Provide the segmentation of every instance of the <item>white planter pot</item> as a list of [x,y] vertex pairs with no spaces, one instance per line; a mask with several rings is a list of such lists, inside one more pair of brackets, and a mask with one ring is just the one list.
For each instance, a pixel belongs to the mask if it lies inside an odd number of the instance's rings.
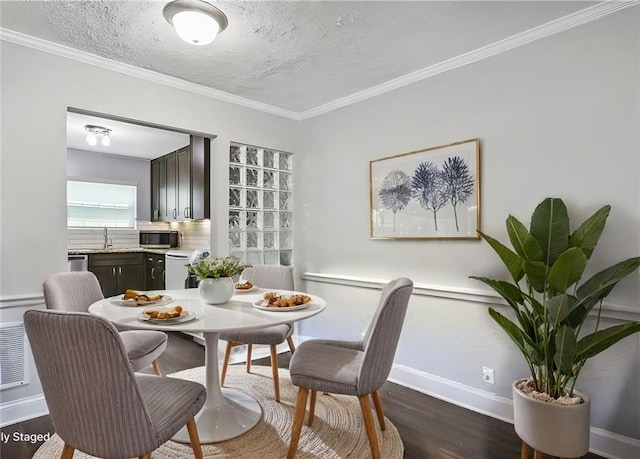
[[584,402],[578,405],[561,405],[544,402],[530,398],[517,389],[518,380],[514,382],[512,387],[514,408],[514,425],[517,435],[533,449],[553,456],[565,458],[576,458],[584,456],[589,450],[590,426],[590,398],[574,390],[574,394],[580,396]]
[[232,278],[228,277],[216,279],[211,278],[203,279],[199,282],[198,290],[201,297],[207,304],[222,304],[228,302],[234,293],[234,283]]

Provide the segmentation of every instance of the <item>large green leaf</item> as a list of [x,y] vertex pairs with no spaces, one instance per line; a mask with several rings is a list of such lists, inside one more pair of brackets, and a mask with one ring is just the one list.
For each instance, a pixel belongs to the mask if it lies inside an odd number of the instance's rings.
[[522,266],[524,260],[517,254],[500,242],[478,230],[478,233],[494,250],[500,258],[516,283],[520,281],[524,274]]
[[584,321],[592,307],[587,308],[584,303],[577,303],[574,308],[570,311],[569,315],[566,319],[566,322],[570,327],[575,329],[579,327]]
[[530,361],[531,355],[525,346],[525,343],[539,352],[537,344],[514,323],[503,315],[492,308],[489,308],[489,314],[507,334],[521,351],[527,361]]
[[612,206],[606,205],[601,208],[585,221],[571,234],[569,242],[571,246],[580,248],[585,254],[588,259],[590,258],[592,253],[596,246],[605,227],[606,222]]
[[578,352],[576,356],[576,362],[583,361],[588,359],[598,354],[624,338],[640,331],[640,322],[628,323],[611,327],[606,329],[597,331],[580,339],[578,343]]
[[588,263],[588,259],[580,248],[571,247],[559,255],[549,272],[548,279],[549,285],[559,292],[564,292],[572,285],[579,281]]
[[523,295],[531,307],[532,311],[532,313],[536,315],[537,316],[543,317],[545,313],[545,310],[543,305],[534,297],[525,293],[523,293]]
[[540,349],[531,346],[525,341],[524,346],[527,358],[533,365],[538,366],[542,366],[545,360],[544,357],[544,353]]
[[528,280],[533,288],[538,292],[543,292],[547,287],[547,283],[546,278],[548,269],[546,265],[542,262],[525,261],[523,268]]
[[577,353],[577,343],[576,336],[573,330],[566,326],[563,326],[555,332],[555,347],[554,362],[563,374],[572,376],[574,359]]
[[548,316],[551,324],[555,327],[567,318],[572,310],[574,309],[577,303],[577,299],[573,296],[566,294],[562,294],[553,297],[548,300],[546,304],[548,312]]
[[578,288],[577,293],[578,300],[583,303],[588,303],[592,306],[597,301],[607,296],[618,282],[637,270],[640,265],[640,257],[633,257],[618,263],[595,274]]
[[506,226],[511,243],[518,255],[519,255],[526,260],[535,261],[543,261],[543,253],[539,243],[529,232],[525,226],[513,216],[509,215],[506,221]]
[[538,240],[543,252],[543,260],[549,266],[553,265],[559,255],[568,248],[569,240],[569,219],[566,207],[562,200],[558,198],[547,198],[536,207],[533,213],[530,228],[530,233]]
[[484,277],[469,276],[470,278],[478,280],[489,286],[499,294],[517,311],[518,309],[517,304],[523,304],[524,299],[520,290],[518,287],[505,281],[496,280]]

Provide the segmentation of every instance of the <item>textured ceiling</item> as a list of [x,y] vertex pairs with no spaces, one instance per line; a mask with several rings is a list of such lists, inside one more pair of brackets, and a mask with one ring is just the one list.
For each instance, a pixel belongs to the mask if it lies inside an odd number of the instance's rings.
[[199,47],[189,45],[180,40],[162,16],[163,1],[1,1],[0,26],[7,29],[110,59],[178,78],[290,111],[300,113],[486,46],[592,5],[598,2],[554,1],[453,1],[374,1],[214,2],[228,16],[229,26],[211,45]]

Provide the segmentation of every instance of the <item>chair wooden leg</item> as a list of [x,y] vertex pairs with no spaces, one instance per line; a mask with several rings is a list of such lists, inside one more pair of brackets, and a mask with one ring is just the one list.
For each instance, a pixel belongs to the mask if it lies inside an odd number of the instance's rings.
[[252,343],[247,345],[246,366],[246,372],[250,374],[251,366],[252,345]]
[[314,420],[315,410],[316,399],[317,391],[313,390],[312,389],[311,394],[309,408],[309,413],[307,426],[312,426]]
[[379,395],[378,391],[374,391],[371,395],[374,404],[378,419],[381,430],[385,430],[386,428],[384,414],[382,404]]
[[360,404],[364,422],[370,446],[373,459],[380,459],[380,456],[375,428],[368,395],[364,395],[358,397]]
[[75,448],[70,445],[66,443],[65,443],[61,454],[60,459],[72,459],[72,458],[74,454]]
[[194,418],[191,418],[186,425],[187,429],[194,455],[195,459],[203,459],[203,454],[200,442],[196,423]]
[[153,369],[155,374],[159,376],[163,376],[162,375],[157,359],[155,360],[153,360],[152,363]]
[[139,459],[151,459],[151,454],[150,453],[140,456],[139,455]]
[[523,441],[522,440],[521,449],[521,459],[528,459],[529,453],[529,447],[527,443]]
[[228,367],[229,360],[231,351],[233,346],[232,342],[228,341],[226,346],[221,375],[220,386],[224,386],[224,384]]
[[295,351],[295,345],[291,336],[290,335],[287,339],[287,342],[291,353],[292,355]]
[[287,459],[294,459],[296,454],[303,424],[307,398],[310,390],[301,386],[298,391],[292,427],[291,438],[288,452]]
[[538,451],[539,450],[534,450],[534,459],[542,459],[542,452]]
[[278,357],[276,345],[270,345],[271,361],[273,380],[275,396],[275,401],[280,402],[279,378],[278,369]]

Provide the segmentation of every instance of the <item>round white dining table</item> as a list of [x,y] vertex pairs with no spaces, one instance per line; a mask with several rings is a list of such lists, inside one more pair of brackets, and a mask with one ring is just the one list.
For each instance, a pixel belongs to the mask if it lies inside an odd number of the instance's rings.
[[[248,431],[258,423],[262,415],[262,409],[255,399],[240,391],[220,387],[218,353],[218,341],[220,332],[254,329],[302,320],[321,313],[327,304],[322,298],[313,295],[307,308],[291,310],[283,309],[266,311],[255,307],[254,303],[262,299],[265,292],[276,291],[282,294],[295,293],[280,290],[264,289],[246,293],[236,293],[229,302],[217,305],[206,304],[200,297],[197,289],[153,291],[170,297],[171,301],[162,307],[181,306],[193,320],[175,323],[163,323],[140,320],[142,311],[152,306],[121,306],[122,295],[98,301],[89,307],[89,313],[103,317],[115,324],[127,328],[188,332],[203,332],[206,350],[205,369],[205,383],[207,398],[204,407],[195,417],[201,443],[214,443],[234,438]],[[189,443],[188,431],[184,427],[172,439],[176,441]]]

